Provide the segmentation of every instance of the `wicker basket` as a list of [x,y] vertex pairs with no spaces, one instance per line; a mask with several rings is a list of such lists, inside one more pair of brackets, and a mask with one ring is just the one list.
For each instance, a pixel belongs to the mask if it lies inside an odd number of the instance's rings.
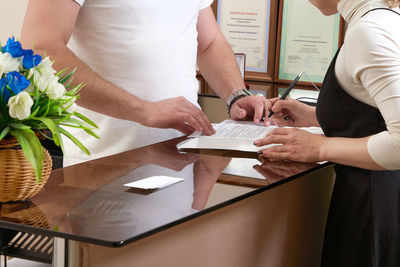
[[8,140],[3,140],[0,143],[0,202],[21,201],[31,197],[38,193],[47,181],[50,175],[52,167],[52,160],[50,155],[47,150],[43,148],[45,153],[43,167],[42,180],[39,182],[36,181],[36,177],[31,163],[27,160],[22,149],[16,139],[12,139]]

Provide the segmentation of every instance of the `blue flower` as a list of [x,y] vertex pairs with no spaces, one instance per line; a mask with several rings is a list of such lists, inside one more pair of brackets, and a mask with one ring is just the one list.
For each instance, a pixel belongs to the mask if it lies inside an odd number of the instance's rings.
[[30,85],[30,81],[28,80],[22,75],[18,72],[17,71],[13,71],[13,72],[8,73],[6,77],[6,82],[8,86],[12,91],[15,94],[13,95],[17,95],[25,89]]
[[23,67],[26,69],[30,69],[38,65],[42,61],[42,57],[39,55],[33,55],[33,50],[25,50],[22,64],[23,62]]
[[4,77],[0,79],[0,98],[3,98],[4,102],[7,103],[9,98],[11,97],[10,93],[6,86],[6,81],[5,77]]
[[16,58],[20,57],[24,55],[24,49],[22,49],[21,44],[19,41],[15,41],[14,37],[10,38],[9,38],[7,42],[7,45],[2,48],[3,53],[4,52],[8,52],[12,57]]

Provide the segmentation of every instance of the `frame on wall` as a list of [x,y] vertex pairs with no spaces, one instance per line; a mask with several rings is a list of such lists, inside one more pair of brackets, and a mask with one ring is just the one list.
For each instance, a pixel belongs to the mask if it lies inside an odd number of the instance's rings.
[[[343,43],[344,22],[339,14],[331,16],[325,16],[307,0],[281,0],[279,6],[275,67],[274,82],[283,83],[290,83],[303,70],[305,73],[297,84],[311,86],[311,81],[320,86],[323,80],[326,71],[339,46]],[[302,9],[302,13],[297,11]]]
[[[232,47],[234,53],[242,53],[246,54],[246,69],[245,80],[256,81],[272,82],[274,77],[274,72],[275,56],[277,17],[278,0],[253,0],[253,5],[267,5],[264,15],[258,10],[251,10],[251,4],[245,0],[238,1],[218,0],[213,2],[212,7],[218,23],[221,30]],[[239,39],[248,37],[252,36],[252,41],[247,47],[248,40],[244,41],[247,45],[241,45]],[[241,11],[240,7],[241,5],[247,7]],[[237,34],[242,37],[235,39]],[[262,47],[256,44],[262,42]]]
[[235,53],[235,58],[239,68],[239,70],[243,79],[245,79],[246,67],[246,55],[243,53]]
[[267,98],[271,98],[274,97],[274,90],[273,83],[260,82],[256,81],[246,81],[246,86],[247,88],[251,93],[256,94],[262,95]]
[[[314,106],[316,105],[319,94],[319,88],[312,87],[299,85],[296,85],[290,92],[288,96],[289,97],[297,100],[304,103]],[[273,97],[281,97],[281,96],[287,89],[289,85],[290,84],[274,84],[274,86],[272,90],[273,92]]]

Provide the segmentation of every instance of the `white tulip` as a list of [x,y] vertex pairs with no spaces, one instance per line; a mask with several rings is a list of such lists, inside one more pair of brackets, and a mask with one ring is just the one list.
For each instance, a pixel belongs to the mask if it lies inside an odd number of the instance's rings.
[[23,91],[17,95],[10,98],[8,102],[9,112],[10,117],[20,119],[18,120],[23,120],[29,117],[31,113],[31,108],[33,104],[33,101],[31,97],[27,92]]
[[52,80],[57,79],[53,76],[54,77],[44,75],[40,75],[39,73],[34,72],[34,82],[36,86],[39,90],[41,92],[42,92],[47,89],[49,85],[52,81]]
[[57,78],[52,78],[48,84],[48,85],[46,93],[50,99],[55,99],[60,97],[64,95],[66,91],[65,87],[61,84],[58,82]]
[[38,71],[43,75],[48,76],[55,76],[53,75],[57,72],[53,69],[52,65],[53,63],[49,58],[49,57],[44,58],[41,62],[37,67]]
[[52,100],[60,97],[65,94],[66,90],[64,86],[58,82],[58,77],[55,76],[51,73],[45,73],[47,72],[41,73],[41,72],[37,70],[32,70],[28,75],[29,78],[33,76],[34,78],[34,82],[35,86],[39,89],[40,92],[46,91],[47,96]]
[[37,68],[31,68],[29,71],[27,78],[29,81],[31,77],[34,76],[34,81],[36,82],[39,77],[40,77],[40,73],[35,69]]
[[20,64],[17,59],[15,59],[8,53],[1,53],[0,51],[0,77],[5,73],[6,73],[19,70],[19,64]]

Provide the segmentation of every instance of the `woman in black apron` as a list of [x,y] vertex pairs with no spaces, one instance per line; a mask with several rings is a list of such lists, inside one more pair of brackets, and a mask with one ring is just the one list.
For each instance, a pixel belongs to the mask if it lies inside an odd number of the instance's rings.
[[[282,145],[263,150],[262,156],[268,158],[309,162],[329,160],[335,162],[336,179],[332,196],[325,236],[322,260],[322,266],[352,267],[357,266],[400,266],[400,167],[395,170],[386,170],[374,162],[370,156],[362,155],[368,151],[366,147],[366,138],[387,130],[384,118],[378,108],[362,102],[347,93],[338,82],[335,73],[335,66],[339,50],[331,63],[324,79],[316,107],[316,119],[323,130],[326,137],[318,136],[310,137],[311,134],[295,129],[277,129],[262,139],[254,143],[259,146],[271,143],[281,143]],[[297,126],[312,126],[313,118],[306,120],[305,116],[310,113],[311,108],[291,99],[280,101],[273,99],[275,115],[270,120],[280,126],[292,125]],[[354,146],[355,153],[335,158],[324,158],[333,146]],[[363,15],[372,12],[396,12],[382,1],[374,1],[383,7],[369,9]],[[325,0],[311,0],[311,2],[325,14],[332,13],[332,7],[327,12],[326,2],[320,4]],[[356,13],[358,6],[369,4],[367,0],[340,0],[349,2]],[[343,137],[330,145],[325,143],[327,137]],[[324,145],[324,152],[319,149],[318,144]],[[392,5],[399,6],[398,1]],[[351,59],[357,61],[357,57]],[[400,87],[397,94],[400,95]],[[400,52],[400,42],[398,48]]]

